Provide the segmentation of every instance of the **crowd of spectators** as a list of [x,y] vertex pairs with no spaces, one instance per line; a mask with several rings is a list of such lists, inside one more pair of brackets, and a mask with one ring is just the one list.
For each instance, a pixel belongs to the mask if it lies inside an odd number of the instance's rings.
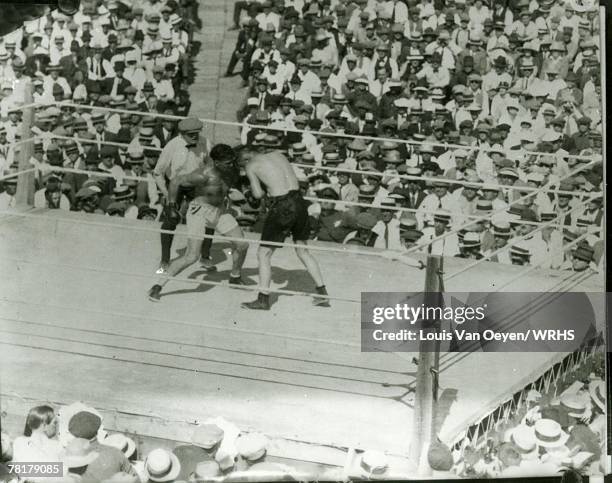
[[[226,74],[231,77],[239,64],[246,93],[243,105],[236,105],[241,137],[239,146],[219,146],[217,152],[243,166],[252,150],[281,149],[293,161],[303,191],[310,199],[313,240],[369,246],[400,252],[407,249],[473,259],[489,258],[500,263],[573,270],[599,269],[603,259],[602,132],[599,13],[569,0],[511,0],[488,3],[481,0],[264,0],[239,0],[234,5],[237,40]],[[176,136],[183,136],[177,119],[158,114],[188,116],[190,107],[188,87],[194,2],[169,0],[83,2],[75,16],[53,13],[2,39],[0,50],[1,101],[0,160],[4,174],[17,168],[24,84],[34,82],[34,100],[41,104],[64,100],[90,107],[48,105],[37,109],[32,131],[37,136],[32,162],[37,168],[35,206],[150,220],[162,219],[165,198],[159,182],[160,151]],[[230,201],[242,226],[257,231],[265,207],[253,206],[245,176],[234,182]],[[4,180],[0,210],[14,205],[16,178]],[[193,148],[216,163],[208,139]],[[55,167],[72,168],[97,174],[60,171]],[[118,108],[127,112],[108,112],[103,107]]]
[[295,470],[284,464],[270,460],[267,451],[270,443],[267,437],[260,433],[243,433],[233,424],[220,417],[197,426],[188,434],[185,442],[167,450],[168,445],[151,449],[145,454],[140,454],[139,446],[131,436],[120,432],[110,432],[105,429],[102,413],[90,406],[78,402],[56,409],[46,404],[32,408],[27,416],[23,435],[11,437],[7,432],[2,432],[2,457],[0,461],[6,469],[12,464],[37,462],[41,464],[62,462],[62,475],[35,477],[22,475],[21,481],[36,483],[40,482],[55,483],[145,483],[213,481],[221,481],[230,477],[232,481],[253,481],[255,477],[273,473],[282,482],[283,475],[296,474]]
[[542,393],[534,389],[527,391],[523,405],[512,411],[507,419],[502,419],[488,432],[474,437],[474,441],[465,443],[461,448],[453,451],[439,442],[431,446],[428,456],[429,464],[436,470],[470,478],[525,478],[557,473],[570,469],[585,475],[604,474],[607,462],[606,445],[607,432],[606,411],[606,392],[604,354],[600,353],[575,370],[568,373],[561,379],[554,382],[559,395],[555,397],[552,388]]
[[[106,430],[102,414],[94,408],[80,402],[57,408],[44,404],[32,408],[26,418],[23,434],[9,434],[3,430],[1,447],[0,470],[9,463],[46,462],[62,462],[64,474],[60,477],[22,478],[25,482],[110,483],[192,482],[307,481],[343,481],[355,479],[383,479],[399,474],[384,451],[370,450],[347,455],[347,461],[343,467],[304,466],[269,454],[272,442],[261,433],[243,433],[234,424],[219,417],[208,420],[188,431],[183,443],[167,442],[142,454],[141,438],[134,439],[128,434]],[[551,475],[570,469],[583,475],[601,474],[605,465],[606,407],[603,357],[595,355],[554,382],[545,393],[526,388],[522,403],[486,432],[452,450],[439,440],[429,446],[427,460],[436,478],[465,477],[475,478],[512,477],[518,478]],[[0,481],[12,481],[10,475],[0,472]]]
[[[36,166],[81,168],[88,171],[141,174],[145,163],[141,152],[140,162],[129,165],[124,157],[119,157],[118,145],[131,143],[138,150],[148,139],[154,148],[175,136],[175,124],[160,122],[154,118],[80,109],[56,104],[63,101],[73,104],[134,111],[188,116],[191,106],[188,88],[193,79],[193,58],[200,48],[193,40],[193,32],[202,26],[198,16],[198,2],[191,0],[101,1],[83,0],[76,15],[66,15],[55,9],[39,19],[26,21],[23,26],[0,39],[0,172],[6,176],[17,169],[24,136],[22,107],[31,99],[37,106],[30,128],[36,138],[31,163]],[[87,201],[82,190],[88,178],[44,168],[37,171],[35,206],[62,209],[80,209]],[[130,197],[115,196],[114,187],[120,193],[135,189],[134,184],[124,183],[117,177],[105,186],[110,201],[96,207],[103,213],[124,215],[120,201]],[[16,178],[4,179],[0,201],[0,209],[14,207]],[[138,215],[149,216],[144,208]],[[139,135],[143,144],[134,141]],[[151,193],[153,206],[156,193]]]

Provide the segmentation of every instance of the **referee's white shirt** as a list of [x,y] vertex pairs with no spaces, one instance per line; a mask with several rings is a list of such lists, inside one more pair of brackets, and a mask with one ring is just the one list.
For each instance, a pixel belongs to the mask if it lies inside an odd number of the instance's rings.
[[154,175],[164,176],[171,180],[177,176],[191,173],[202,165],[206,156],[208,155],[208,141],[200,139],[197,145],[192,148],[188,148],[186,142],[180,134],[167,143],[160,154],[159,159],[154,170]]

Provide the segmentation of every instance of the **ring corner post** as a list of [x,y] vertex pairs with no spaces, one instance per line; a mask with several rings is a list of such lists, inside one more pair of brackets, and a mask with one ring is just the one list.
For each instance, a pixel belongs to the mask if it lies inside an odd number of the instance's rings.
[[[416,380],[413,425],[409,456],[416,469],[418,476],[423,477],[431,476],[431,470],[427,461],[427,454],[429,446],[436,438],[434,426],[435,416],[435,406],[437,387],[437,381],[434,373],[437,368],[438,358],[436,353],[439,349],[439,345],[435,341],[421,340],[419,345],[418,366]],[[425,303],[429,305],[437,305],[443,289],[440,276],[442,268],[442,256],[436,256],[428,255],[427,260],[425,283]],[[438,321],[433,330],[438,330]]]

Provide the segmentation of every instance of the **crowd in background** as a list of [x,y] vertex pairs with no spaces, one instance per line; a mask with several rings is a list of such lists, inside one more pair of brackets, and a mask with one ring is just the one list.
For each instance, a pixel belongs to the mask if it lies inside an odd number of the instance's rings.
[[[218,148],[242,168],[252,149],[281,149],[292,160],[304,194],[310,198],[311,237],[315,240],[401,251],[407,249],[472,259],[488,258],[499,263],[572,270],[599,269],[602,263],[603,235],[601,80],[598,12],[566,0],[511,0],[488,3],[482,0],[242,0],[235,2],[234,19],[238,39],[225,75],[231,76],[240,64],[246,100],[236,108],[241,127],[239,145]],[[0,117],[0,171],[5,174],[18,170],[25,84],[32,81],[37,108],[31,132],[37,137],[30,165],[37,167],[35,206],[149,220],[163,219],[164,192],[155,176],[166,145],[180,133],[177,119],[157,115],[188,116],[190,108],[188,89],[192,74],[197,3],[189,0],[85,1],[73,17],[54,12],[3,38],[0,44]],[[257,231],[266,208],[252,204],[247,179],[240,175],[232,184],[231,207],[242,226]],[[0,210],[15,205],[16,177],[3,180]],[[203,139],[194,149],[203,162],[215,162],[210,141]],[[53,105],[53,101],[69,100],[74,106]]]

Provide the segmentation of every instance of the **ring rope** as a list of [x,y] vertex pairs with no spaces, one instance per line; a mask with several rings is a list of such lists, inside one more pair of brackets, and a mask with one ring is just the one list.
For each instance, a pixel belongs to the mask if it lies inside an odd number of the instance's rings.
[[[402,254],[406,255],[416,253],[421,249],[426,247],[433,243],[458,233],[466,227],[474,223],[469,221],[456,228],[445,232],[441,235],[435,237],[430,240],[419,243],[411,247]],[[498,214],[505,213],[508,207],[506,207],[493,211],[485,216],[478,217],[482,220],[487,220]],[[579,166],[564,177],[560,179],[562,180],[566,177],[570,177],[586,168],[588,164]],[[511,202],[509,206],[523,201],[532,196],[532,194],[528,194]],[[98,176],[113,176],[108,173],[99,173]],[[372,254],[368,252],[368,255],[372,256]],[[71,168],[61,168],[64,169],[73,169]],[[90,173],[88,170],[86,173]],[[343,251],[342,253],[347,253]]]
[[[453,234],[457,233],[467,226],[469,222],[466,222],[465,224],[455,229],[448,231],[443,234],[428,241],[411,247],[405,254],[414,253],[420,249],[436,241],[441,240]],[[566,179],[583,170],[595,161],[592,160],[588,163],[584,164],[562,177],[559,181]],[[505,208],[491,212],[487,216],[479,217],[483,220],[487,220],[496,214],[502,213],[506,211],[506,206]],[[533,195],[531,193],[509,203],[509,206],[524,201]],[[543,188],[539,188],[540,191]]]
[[[506,287],[517,280],[525,276],[529,273],[537,268],[539,268],[542,263],[548,261],[552,258],[552,254],[547,254],[545,259],[535,264],[526,267],[514,277],[504,283],[496,288],[495,292],[501,291],[501,289]],[[563,252],[564,251],[576,245],[585,239],[590,234],[586,233],[577,238],[571,242],[562,245]]]
[[345,302],[361,304],[361,300],[347,297],[340,297],[307,292],[263,287],[259,285],[246,285],[232,284],[228,282],[217,282],[206,280],[197,280],[188,278],[155,274],[143,274],[126,271],[121,271],[96,267],[80,266],[68,264],[64,264],[29,260],[16,259],[4,257],[3,260],[7,260],[14,263],[31,264],[57,268],[87,271],[147,279],[160,279],[182,283],[188,283],[198,285],[207,285],[224,287],[234,289],[276,293],[285,295],[315,297],[325,299]]
[[[71,305],[67,305],[52,303],[41,303],[10,300],[0,300],[2,304],[34,306],[45,309],[52,308],[72,312],[111,316],[115,318],[122,319],[126,318],[145,321],[151,321],[168,324],[182,325],[191,328],[221,330],[228,332],[233,332],[258,335],[279,338],[284,338],[292,340],[313,342],[332,345],[343,346],[361,347],[361,344],[354,344],[347,341],[336,341],[329,339],[319,339],[302,336],[281,333],[251,329],[218,325],[207,323],[200,321],[193,323],[188,321],[170,318],[159,317],[149,314],[144,315],[140,313],[126,312],[107,309],[101,310],[83,306],[76,307]],[[382,371],[387,372],[395,373],[395,371]],[[221,348],[215,348],[219,350],[226,350]]]
[[[322,199],[316,197],[304,196],[304,199],[319,202],[361,207],[372,208],[397,212],[418,213],[433,215],[444,213],[449,214],[444,211],[419,210],[414,208],[400,207],[387,208],[383,206],[358,202]],[[478,221],[483,219],[483,217],[479,215],[472,215],[450,212],[451,216],[455,215],[458,217]],[[539,226],[542,222],[523,221],[522,224],[537,226]],[[489,219],[487,215],[486,219]]]
[[[301,164],[292,162],[292,165],[302,168],[309,168],[315,170],[322,170],[331,171],[337,173],[343,173],[360,174],[368,176],[385,177],[390,177],[409,180],[444,182],[450,185],[475,186],[484,187],[495,187],[501,189],[539,192],[552,192],[560,194],[570,194],[581,193],[581,191],[567,191],[542,187],[539,188],[526,186],[522,187],[503,185],[496,183],[472,182],[461,180],[450,180],[442,178],[425,177],[412,175],[396,174],[391,174],[375,171],[367,171],[344,168],[339,168]],[[107,141],[101,141],[52,134],[46,138],[52,138],[94,144],[105,144],[115,146],[121,148],[127,148],[130,144]],[[143,146],[145,150],[161,151],[164,149],[151,146]],[[595,163],[592,159],[588,164]]]
[[[449,148],[461,149],[471,151],[493,152],[497,150],[491,148],[485,148],[478,146],[467,146],[455,144],[407,140],[395,138],[388,138],[376,136],[350,135],[339,133],[305,130],[293,128],[285,128],[269,126],[263,126],[244,122],[230,121],[224,121],[215,119],[201,118],[197,118],[202,122],[206,124],[213,124],[238,127],[242,128],[247,127],[258,128],[266,130],[284,132],[292,132],[304,134],[307,133],[327,137],[350,138],[371,141],[383,141],[420,146],[425,145]],[[123,109],[77,104],[62,101],[50,103],[60,106],[71,107],[77,109],[83,109],[96,110],[134,115],[138,115],[144,117],[154,117],[173,120],[182,120],[188,117],[161,114],[142,111],[134,111]],[[533,151],[523,151],[524,155],[546,156],[552,153]],[[579,155],[568,155],[564,158],[581,159],[591,159],[593,156]]]
[[[125,148],[129,147],[129,144],[110,141],[98,141],[94,139],[89,139],[59,135],[50,133],[52,134],[45,136],[47,138],[56,139],[69,140],[81,143],[92,144],[102,144],[114,146],[120,148]],[[160,152],[164,149],[153,146],[142,146],[143,150],[158,151]]]
[[[406,255],[415,253],[419,250],[437,241],[444,239],[453,234],[457,234],[463,229],[473,223],[468,221],[467,222],[454,229],[446,232],[439,236],[432,239],[413,246],[403,253]],[[485,216],[478,217],[482,220],[490,220],[494,215],[506,212],[507,206],[498,210],[493,211]],[[569,173],[560,180],[570,177],[586,168],[589,164],[585,164],[578,167],[573,171]],[[511,202],[508,206],[522,202],[532,196],[531,193]],[[115,177],[108,173],[95,172],[100,176],[108,176]],[[85,174],[91,174],[91,172],[86,171]],[[63,169],[74,169],[72,168],[60,168]],[[287,244],[282,244],[279,246],[283,246]]]
[[38,170],[38,168],[34,167],[33,168],[29,168],[22,171],[17,172],[1,176],[0,177],[0,181],[20,176],[20,175],[29,173]]
[[54,102],[49,102],[47,103],[43,101],[43,102],[37,101],[39,102],[24,103],[26,104],[19,105],[17,109],[13,109],[10,111],[15,110],[24,110],[32,108],[46,107],[54,104]]
[[[549,290],[544,292],[537,292],[538,296],[527,303],[527,304],[520,307],[513,313],[507,315],[497,322],[504,324],[498,327],[505,331],[509,331],[519,325],[524,321],[524,316],[532,313],[533,309],[544,306],[563,296],[567,292],[553,292]],[[480,348],[481,341],[471,341],[463,345],[460,352],[447,352],[441,355],[441,368],[447,368],[457,363],[466,357],[472,352]],[[499,293],[497,292],[486,293],[480,298],[470,302],[471,306],[485,300],[492,293]],[[568,277],[576,279],[576,284],[586,280],[586,277],[581,277],[579,273],[575,273],[579,277]]]
[[50,221],[71,223],[110,228],[119,228],[134,231],[147,232],[159,234],[160,233],[176,235],[182,235],[189,238],[200,239],[210,239],[222,241],[237,242],[246,242],[258,245],[263,244],[278,247],[305,248],[316,251],[339,253],[346,255],[351,255],[374,256],[385,258],[384,251],[374,248],[369,251],[338,248],[314,245],[303,245],[281,242],[263,241],[265,240],[231,237],[220,235],[210,235],[204,234],[194,235],[190,235],[184,231],[176,231],[133,225],[118,224],[85,220],[74,220],[67,218],[6,210],[0,210],[0,215],[6,215],[18,217],[50,220]]
[[[554,219],[544,223],[528,234],[513,238],[512,241],[514,242],[523,240],[537,232],[538,232],[547,227],[555,225],[559,220],[576,211],[583,208],[586,203],[590,202],[594,197],[581,202],[575,207],[567,211],[557,215]],[[503,247],[497,250],[496,250],[485,257],[470,264],[445,277],[447,281],[487,260],[491,257],[500,253],[508,249],[507,247]]]
[[[418,243],[407,250],[404,254],[411,254],[433,243],[446,238],[454,234],[458,234],[462,230],[474,222],[466,222],[466,223],[458,227],[448,231],[439,236],[433,238],[426,242]],[[489,213],[485,216],[479,217],[483,220],[490,220],[493,216],[505,213],[508,207],[512,205],[521,203],[534,195],[532,193],[521,197],[509,203],[507,207],[501,208],[499,210],[495,210]],[[586,168],[589,164],[584,164],[562,177],[559,181],[566,179],[572,176]]]
[[11,146],[15,146],[31,142],[41,137],[39,134],[35,134],[30,137],[25,139],[21,139],[17,141],[13,141],[9,142],[10,147]]
[[[117,178],[111,173],[100,171],[91,171],[75,168],[52,166],[47,169],[53,172],[65,172],[88,175],[93,177],[97,177]],[[335,205],[342,205],[381,209],[386,209],[379,205],[357,202],[338,200],[331,200],[310,196],[304,196],[304,199],[317,202],[332,203]],[[422,210],[414,208],[400,207],[389,208],[396,212],[418,213],[434,215],[440,213],[440,211]],[[145,177],[129,175],[125,175],[121,178],[132,180],[146,182],[153,181]],[[479,215],[457,214],[459,217],[475,220],[481,220],[484,218]],[[538,226],[543,222],[524,221],[522,224]],[[592,192],[575,192],[585,195],[594,193]],[[36,169],[42,169],[41,167]],[[599,195],[598,191],[596,194]]]
[[[473,182],[462,180],[451,180],[443,178],[427,177],[414,175],[396,174],[392,174],[375,171],[368,171],[345,168],[338,168],[322,166],[316,166],[297,163],[290,163],[293,165],[302,168],[310,168],[316,170],[325,170],[340,173],[362,174],[366,176],[388,177],[411,180],[438,182],[442,182],[454,185],[486,187],[493,187],[501,189],[518,190],[522,192],[526,191],[541,192],[551,192],[559,194],[568,194],[573,195],[584,192],[578,190],[574,191],[560,190],[552,188],[539,187],[533,187],[525,186],[523,187],[504,185],[497,183]],[[601,191],[597,194],[604,194]],[[592,161],[587,164],[595,163]]]
[[[51,172],[66,172],[76,174],[81,174],[88,175],[91,177],[101,177],[117,179],[117,176],[111,173],[106,172],[102,171],[92,171],[75,168],[64,167],[49,165],[45,165],[34,168],[40,171],[47,170]],[[141,176],[131,175],[121,175],[120,178],[129,180],[147,182],[152,180]]]

